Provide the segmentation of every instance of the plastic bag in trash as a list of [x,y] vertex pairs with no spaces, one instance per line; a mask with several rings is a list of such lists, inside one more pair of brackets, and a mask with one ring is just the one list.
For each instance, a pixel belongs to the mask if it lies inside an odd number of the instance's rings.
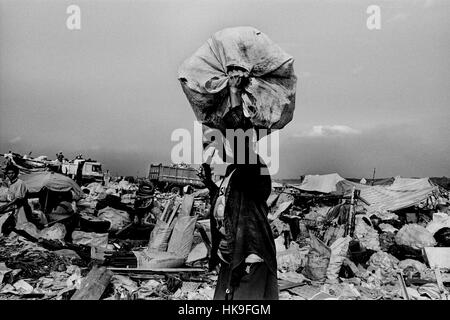
[[294,242],[292,242],[289,247],[289,248],[283,251],[277,252],[276,256],[277,262],[277,266],[278,270],[285,272],[296,272],[300,268],[305,266],[307,262],[307,258],[309,247],[300,248],[298,244]]
[[425,228],[417,224],[407,224],[400,229],[396,235],[395,240],[398,245],[402,245],[410,247],[419,250],[425,247],[432,247],[436,245],[436,241],[433,236],[431,232],[430,232]]
[[107,207],[100,210],[99,209],[99,214],[98,218],[102,220],[108,221],[111,223],[110,228],[111,231],[116,231],[120,230],[127,225],[130,221],[129,214],[125,211],[115,209],[111,207]]
[[49,240],[63,240],[66,235],[66,229],[64,225],[60,223],[57,223],[53,225],[40,231],[40,237]]
[[346,257],[351,239],[351,236],[339,238],[330,246],[331,252],[330,260],[327,271],[327,278],[331,280],[338,278],[338,274]]
[[98,247],[106,247],[108,244],[108,233],[101,234],[97,233],[89,232],[77,231],[73,231],[72,236],[72,241],[74,244],[91,246]]
[[330,248],[326,246],[323,242],[318,239],[312,234],[310,234],[310,243],[311,249],[308,254],[308,259],[305,267],[301,273],[311,280],[324,280],[326,277],[331,254]]
[[416,260],[412,259],[406,259],[399,262],[398,266],[404,273],[406,273],[405,270],[408,269],[409,269],[415,273],[415,272],[422,273],[426,271],[427,267],[422,263]]
[[378,232],[364,221],[361,216],[357,216],[356,221],[355,236],[365,248],[376,251],[380,250],[380,244]]
[[22,230],[26,232],[30,235],[37,239],[40,238],[40,232],[37,228],[36,225],[30,222],[26,222],[18,225],[15,227],[19,230]]
[[223,117],[231,108],[230,97],[228,91],[228,73],[231,67],[238,67],[246,71],[248,75],[248,80],[242,94],[243,107],[254,127],[281,129],[292,120],[295,106],[296,77],[293,68],[293,58],[285,52],[262,32],[252,27],[236,27],[222,30],[216,33],[179,67],[178,75],[182,88],[188,99],[198,120],[211,128],[225,129]]
[[394,275],[397,269],[399,262],[399,260],[390,254],[385,252],[379,251],[378,251],[371,256],[369,260],[369,266],[376,270],[379,269],[381,273],[381,275],[386,277]]
[[450,216],[444,213],[442,213],[438,212],[438,213],[433,214],[433,218],[431,222],[430,221],[426,227],[426,229],[432,234],[434,234],[439,230],[443,228],[450,228]]

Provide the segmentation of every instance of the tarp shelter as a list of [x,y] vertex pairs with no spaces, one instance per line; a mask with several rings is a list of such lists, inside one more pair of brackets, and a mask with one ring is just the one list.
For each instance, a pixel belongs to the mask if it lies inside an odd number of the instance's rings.
[[41,172],[21,175],[21,179],[25,182],[29,192],[33,193],[37,193],[44,188],[48,188],[46,189],[57,192],[63,192],[72,191],[74,201],[75,200],[79,200],[83,195],[81,188],[70,178],[64,175],[49,171],[45,172]]
[[371,204],[368,208],[369,212],[380,211],[395,211],[413,206],[426,199],[434,193],[439,193],[439,188],[432,183],[428,178],[415,179],[396,177],[393,183],[388,186],[370,186],[355,183],[356,188],[361,190],[361,197]]
[[276,188],[279,189],[283,188],[283,184],[275,181],[272,181],[272,188]]
[[388,211],[396,211],[417,205],[428,198],[433,195],[439,196],[439,187],[431,182],[429,178],[420,178],[420,179],[396,177],[391,185],[378,185],[372,186],[349,181],[343,178],[337,173],[323,175],[306,175],[301,184],[291,184],[290,186],[303,191],[331,194],[346,194],[354,188],[360,191],[360,197],[370,204],[367,208],[369,213]]
[[341,195],[346,194],[352,190],[353,184],[340,176],[340,175],[336,173],[321,175],[306,175],[302,183],[300,184],[291,184],[291,186],[297,189],[308,192],[315,192],[329,194],[337,194]]

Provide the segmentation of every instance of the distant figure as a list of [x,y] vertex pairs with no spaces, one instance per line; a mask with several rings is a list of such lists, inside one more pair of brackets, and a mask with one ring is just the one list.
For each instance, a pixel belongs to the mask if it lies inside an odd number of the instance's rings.
[[32,210],[28,203],[27,194],[28,191],[24,181],[18,178],[19,172],[19,168],[16,166],[10,164],[5,167],[5,174],[9,181],[9,186],[7,194],[0,195],[0,201],[9,202],[0,208],[0,213],[5,212],[7,208],[13,207],[14,225],[20,225],[29,221],[28,218],[29,218],[31,222],[31,214]]
[[62,164],[64,160],[65,157],[64,156],[61,150],[57,155],[56,153],[56,157],[58,161]]
[[4,157],[7,161],[7,165],[13,164],[13,155],[11,151],[7,152],[9,153],[4,154]]
[[56,154],[56,163],[57,167],[56,172],[62,174],[63,174],[62,166],[64,161],[64,156],[61,150],[60,152]]
[[77,184],[81,187],[82,185],[83,179],[82,174],[83,168],[85,161],[78,161],[77,172],[76,171],[76,176],[75,180]]
[[111,181],[111,177],[109,171],[110,170],[106,170],[106,172],[103,177],[103,181],[105,186],[108,187]]

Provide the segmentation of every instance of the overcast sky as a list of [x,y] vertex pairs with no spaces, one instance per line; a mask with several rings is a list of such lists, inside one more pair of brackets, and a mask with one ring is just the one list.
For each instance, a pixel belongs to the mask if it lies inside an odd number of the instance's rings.
[[[177,67],[214,33],[226,27],[251,26],[258,28],[294,57],[298,81],[294,119],[281,132],[280,170],[276,178],[295,178],[302,174],[338,173],[347,177],[371,177],[374,166],[378,177],[403,176],[450,176],[450,125],[450,1],[443,0],[337,1],[224,0],[218,1],[193,0],[105,1],[76,1],[0,0],[0,152],[15,151],[23,154],[32,151],[32,156],[47,155],[53,159],[56,152],[61,151],[70,159],[79,153],[105,163],[103,168],[122,175],[145,175],[150,162],[169,162],[173,143],[170,139],[173,130],[179,128],[193,129],[194,115],[177,79]],[[66,28],[66,9],[72,3],[81,7],[81,30],[71,31]],[[371,3],[381,7],[381,30],[368,30],[366,9]]]

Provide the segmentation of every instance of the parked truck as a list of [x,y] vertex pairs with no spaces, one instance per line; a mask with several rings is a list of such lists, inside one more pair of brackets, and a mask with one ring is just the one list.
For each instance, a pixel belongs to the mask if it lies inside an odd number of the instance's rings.
[[174,192],[178,192],[184,187],[189,185],[193,187],[200,188],[204,187],[202,180],[198,177],[198,173],[196,169],[189,166],[173,165],[151,164],[149,167],[148,176],[148,180],[154,185],[164,190],[170,190]]
[[104,176],[102,170],[102,165],[100,162],[75,159],[73,162],[66,162],[62,164],[62,173],[67,175],[74,179],[76,176],[79,163],[84,161],[82,169],[82,177],[83,183],[94,182],[98,182],[103,181]]

